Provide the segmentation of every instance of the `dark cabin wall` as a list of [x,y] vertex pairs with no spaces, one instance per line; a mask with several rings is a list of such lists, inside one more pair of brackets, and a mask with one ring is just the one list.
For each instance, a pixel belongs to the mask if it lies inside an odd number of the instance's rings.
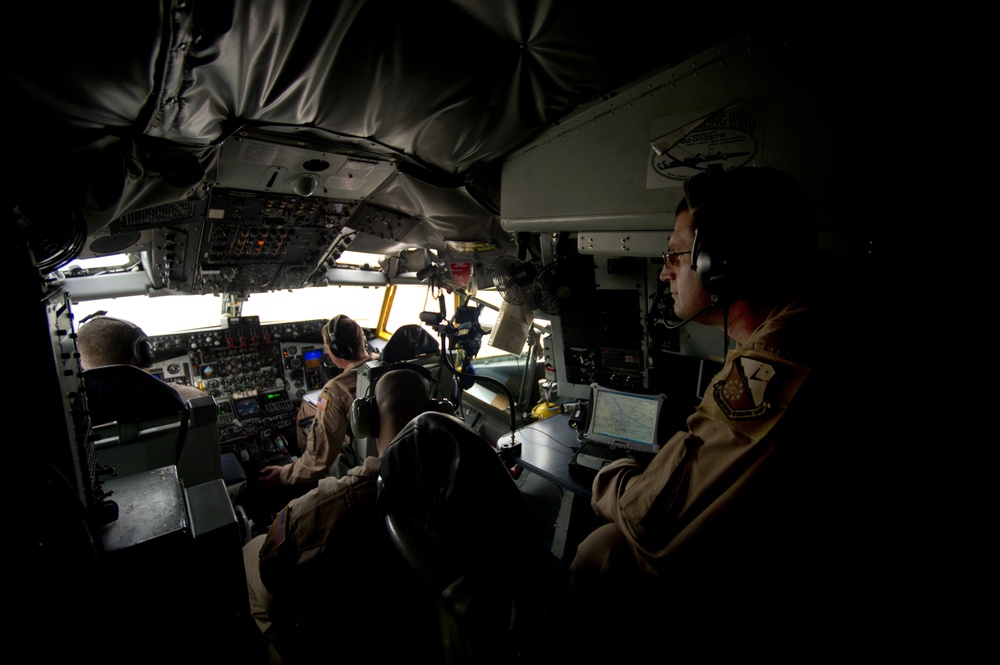
[[[626,330],[638,325],[649,334],[651,303],[656,299],[661,252],[666,248],[684,180],[711,163],[739,166],[771,166],[794,174],[814,203],[822,247],[851,261],[864,261],[879,220],[859,231],[853,211],[844,207],[843,197],[852,195],[844,173],[858,121],[839,88],[848,59],[837,61],[843,50],[826,50],[829,39],[812,42],[814,33],[789,34],[781,25],[766,29],[750,29],[675,65],[656,70],[564,119],[505,159],[502,184],[501,224],[506,231],[539,233],[542,246],[550,249],[546,261],[560,258],[547,239],[562,235],[573,239],[575,253],[593,259],[596,290],[621,291],[611,318]],[[727,350],[720,332],[694,324],[676,331],[663,344],[680,357],[719,362]],[[577,370],[578,354],[568,353],[557,361],[561,397],[587,397],[587,382]],[[707,136],[706,121],[721,139],[657,155],[650,143],[663,136],[671,135],[670,146],[680,140]],[[553,334],[556,348],[566,349],[581,332],[579,317],[555,317]],[[644,333],[642,343],[631,345],[644,362],[651,360],[651,346],[661,343]],[[590,316],[592,334],[610,315]],[[674,161],[678,154],[692,157],[690,166]],[[626,261],[636,262],[645,268],[629,269]],[[645,387],[649,387],[650,373],[643,369]]]

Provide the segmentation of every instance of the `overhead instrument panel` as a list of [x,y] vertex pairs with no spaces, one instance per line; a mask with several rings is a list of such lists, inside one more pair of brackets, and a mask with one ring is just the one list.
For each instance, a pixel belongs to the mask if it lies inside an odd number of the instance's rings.
[[119,252],[144,253],[144,266],[155,288],[199,294],[226,292],[260,293],[264,291],[299,288],[318,283],[360,231],[391,238],[407,230],[398,216],[382,219],[366,202],[397,170],[395,157],[373,151],[378,147],[359,140],[346,145],[332,140],[320,141],[300,133],[286,134],[255,129],[239,131],[223,143],[216,166],[204,184],[204,198],[132,211],[112,223],[89,243],[81,255],[86,257]]
[[199,270],[195,280],[201,292],[222,291],[248,292],[303,287],[321,268],[356,209],[356,204],[278,193],[264,193],[237,190],[217,189],[212,192],[198,260]]

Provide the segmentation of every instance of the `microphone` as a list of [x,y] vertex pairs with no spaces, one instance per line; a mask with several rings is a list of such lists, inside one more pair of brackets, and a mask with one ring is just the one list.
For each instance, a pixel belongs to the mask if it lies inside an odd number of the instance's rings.
[[718,304],[714,301],[712,302],[701,309],[691,316],[684,320],[674,324],[670,324],[664,323],[664,326],[668,329],[672,330],[680,327],[688,323],[710,308]]

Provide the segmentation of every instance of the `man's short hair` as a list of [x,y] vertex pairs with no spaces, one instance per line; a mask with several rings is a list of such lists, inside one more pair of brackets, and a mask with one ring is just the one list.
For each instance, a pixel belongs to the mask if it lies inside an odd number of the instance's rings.
[[415,368],[405,367],[391,368],[379,377],[369,389],[369,394],[358,398],[352,403],[351,414],[351,429],[355,436],[363,438],[379,436],[379,432],[386,428],[391,428],[396,431],[419,414],[429,410],[438,410],[435,402],[430,398],[431,380]]
[[430,400],[431,382],[424,376],[411,368],[392,368],[378,379],[374,387],[374,392],[380,408],[390,411],[398,411],[407,415],[407,421],[425,410]]
[[151,360],[151,346],[147,349],[142,345],[149,344],[148,339],[143,330],[131,322],[111,317],[98,317],[89,320],[80,326],[77,335],[77,347],[80,354],[80,361],[84,370],[108,365],[125,364],[141,366]]

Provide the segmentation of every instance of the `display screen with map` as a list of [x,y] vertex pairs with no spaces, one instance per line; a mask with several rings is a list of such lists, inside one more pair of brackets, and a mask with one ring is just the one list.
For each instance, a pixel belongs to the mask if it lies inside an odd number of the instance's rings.
[[595,383],[591,385],[590,419],[585,438],[589,441],[646,452],[656,452],[659,448],[657,434],[659,427],[658,420],[662,411],[662,405],[666,398],[664,394],[652,395],[637,394],[603,387]]

